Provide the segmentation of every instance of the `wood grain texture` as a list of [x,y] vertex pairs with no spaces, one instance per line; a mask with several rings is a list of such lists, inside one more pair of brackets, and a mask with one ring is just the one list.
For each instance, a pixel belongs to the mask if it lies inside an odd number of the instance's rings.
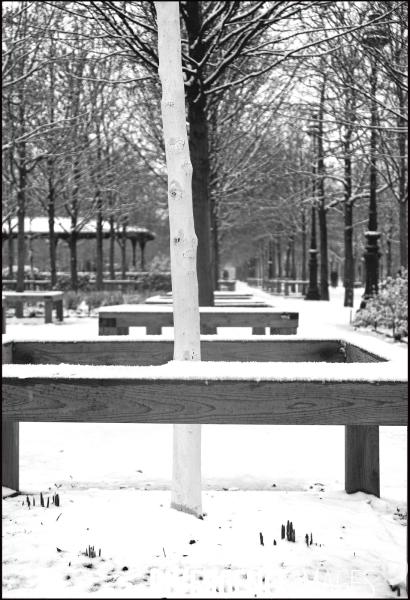
[[13,362],[13,343],[14,342],[11,341],[4,343],[2,345],[2,364],[12,364]]
[[382,362],[386,362],[386,359],[377,356],[373,354],[368,351],[354,345],[350,343],[346,343],[346,363],[365,363]]
[[[269,309],[257,308],[250,310],[233,309],[220,307],[214,307],[212,311],[201,310],[204,307],[200,307],[200,317],[201,325],[209,327],[279,327],[285,329],[293,329],[298,327],[299,314],[295,313],[276,312]],[[131,327],[149,327],[153,326],[164,327],[173,327],[173,316],[172,307],[160,306],[156,307],[148,306],[149,310],[144,311],[142,305],[136,305],[140,310],[122,312],[119,308],[112,310],[99,310],[99,327],[109,327],[107,320],[116,319],[116,326]]]
[[[14,490],[19,490],[19,422],[6,421],[8,422],[2,422],[2,485],[10,488]],[[10,341],[2,345],[2,364],[13,363],[13,343]]]
[[360,491],[380,497],[380,470],[379,447],[379,426],[369,426],[351,425],[345,428],[345,489],[348,494],[354,493]]
[[[379,426],[371,426],[346,425],[345,430],[345,489],[348,494],[358,491],[364,491],[380,498]],[[346,363],[364,363],[385,362],[385,360],[373,354],[350,343],[346,344]]]
[[8,421],[119,422],[212,424],[374,425],[407,425],[407,384],[400,382],[329,382],[247,381],[163,380],[73,379],[31,378],[3,377],[3,419]]
[[19,422],[2,421],[2,485],[10,488],[14,490],[19,490]]
[[[163,340],[114,341],[98,340],[83,342],[66,341],[60,342],[14,341],[14,360],[3,361],[18,364],[55,364],[68,363],[86,365],[107,365],[144,366],[165,364],[173,359],[173,339]],[[345,361],[341,342],[337,340],[324,341],[316,340],[307,341],[301,340],[272,340],[268,337],[264,340],[215,340],[211,341],[201,340],[201,356],[203,361],[245,361],[268,362],[317,362],[340,363]],[[11,358],[11,341],[6,345]],[[3,344],[3,352],[7,351]]]

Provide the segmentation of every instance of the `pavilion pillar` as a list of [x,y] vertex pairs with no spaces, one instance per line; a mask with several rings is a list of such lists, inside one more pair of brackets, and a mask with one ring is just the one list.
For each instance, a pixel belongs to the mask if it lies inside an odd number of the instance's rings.
[[129,238],[131,239],[132,247],[132,265],[135,270],[136,267],[136,248],[137,240],[134,238]]
[[145,266],[144,261],[144,250],[146,242],[144,239],[143,240],[139,240],[139,244],[141,251],[141,271],[144,271]]

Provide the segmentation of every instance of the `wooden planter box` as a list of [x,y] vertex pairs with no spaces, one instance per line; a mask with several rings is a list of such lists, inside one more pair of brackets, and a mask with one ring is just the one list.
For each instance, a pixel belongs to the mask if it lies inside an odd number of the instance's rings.
[[201,336],[202,362],[195,363],[169,363],[173,356],[173,341],[158,337],[148,339],[102,338],[91,341],[7,341],[3,343],[3,390],[2,394],[3,440],[3,485],[19,490],[19,421],[39,422],[156,423],[346,425],[345,472],[345,488],[348,493],[361,491],[380,496],[379,441],[379,425],[407,425],[407,397],[406,364],[396,363],[343,340],[303,340],[287,337],[276,339],[259,337],[243,340],[224,340],[216,336]]

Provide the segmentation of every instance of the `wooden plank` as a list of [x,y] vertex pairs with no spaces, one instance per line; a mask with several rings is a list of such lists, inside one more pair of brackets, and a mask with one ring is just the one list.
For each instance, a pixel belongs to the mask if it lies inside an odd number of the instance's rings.
[[380,497],[380,470],[379,447],[379,426],[366,426],[354,425],[345,426],[345,489],[348,494],[354,493],[360,491]]
[[2,424],[2,485],[10,488],[14,490],[19,490],[19,422],[3,421]]
[[[14,490],[19,490],[19,423],[15,421],[2,422],[2,485],[10,488]],[[13,344],[11,341],[2,345],[2,364],[13,363]]]
[[4,343],[2,345],[2,364],[12,364],[13,362],[13,343],[14,342],[11,341]]
[[99,422],[216,424],[371,425],[407,425],[407,383],[391,381],[372,383],[364,381],[329,381],[227,380],[129,379],[109,378],[106,371],[101,373],[96,366],[96,376],[88,379],[46,377],[21,378],[3,373],[2,415],[4,421],[55,422]]
[[62,322],[64,318],[63,305],[63,300],[60,300],[55,303],[56,305],[56,307],[57,319]]
[[2,334],[6,333],[6,305],[5,300],[2,300]]
[[386,362],[386,359],[377,356],[368,351],[361,348],[350,343],[346,343],[346,363],[365,363],[382,362]]
[[52,323],[52,303],[51,299],[45,299],[45,323]]
[[[345,428],[345,489],[348,494],[358,491],[364,491],[380,498],[379,426],[369,426],[347,425]],[[386,362],[386,360],[350,343],[346,343],[346,363],[363,363]]]
[[[90,365],[107,365],[144,366],[164,364],[173,359],[173,339],[168,339],[151,341],[144,338],[143,340],[117,341],[106,340],[84,341],[52,341],[48,342],[32,341],[14,341],[14,361],[8,360],[16,364],[55,364],[68,363]],[[342,349],[342,343],[338,340],[291,340],[272,340],[267,336],[265,340],[217,340],[209,341],[201,338],[201,361],[301,362],[346,362]]]
[[[298,327],[298,313],[290,313],[280,312],[267,308],[247,308],[209,307],[200,307],[200,316],[201,324],[208,327],[280,327],[285,329]],[[173,327],[173,314],[171,306],[160,306],[138,305],[131,308],[132,304],[127,306],[125,311],[122,306],[99,309],[99,320],[116,318],[117,326],[140,327],[147,327],[154,326]]]

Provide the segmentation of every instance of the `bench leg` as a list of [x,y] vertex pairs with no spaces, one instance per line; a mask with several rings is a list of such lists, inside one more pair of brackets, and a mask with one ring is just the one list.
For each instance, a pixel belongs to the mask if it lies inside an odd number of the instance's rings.
[[14,490],[19,490],[19,422],[14,422],[4,421],[2,424],[2,485],[10,488]]
[[147,326],[146,329],[146,335],[162,335],[162,327],[160,326]]
[[297,328],[281,328],[271,327],[270,330],[270,334],[273,335],[296,335],[297,333]]
[[380,473],[379,450],[379,426],[369,426],[349,425],[345,427],[345,491],[349,494],[360,491],[380,497]]
[[52,300],[47,300],[46,298],[45,303],[45,323],[52,323]]
[[16,301],[15,306],[15,316],[18,318],[23,318],[23,302],[19,301]]
[[200,324],[200,335],[216,335],[217,333],[217,327],[210,326],[206,325]]
[[129,335],[129,328],[127,327],[99,327],[99,335],[101,336],[122,335]]
[[253,327],[252,330],[252,334],[255,335],[265,335],[266,333],[266,328],[264,327]]
[[99,318],[99,336],[116,335],[129,335],[129,327],[125,326],[117,326],[117,322],[116,318]]
[[56,305],[56,310],[57,318],[59,321],[63,321],[63,300],[59,300],[55,303]]

